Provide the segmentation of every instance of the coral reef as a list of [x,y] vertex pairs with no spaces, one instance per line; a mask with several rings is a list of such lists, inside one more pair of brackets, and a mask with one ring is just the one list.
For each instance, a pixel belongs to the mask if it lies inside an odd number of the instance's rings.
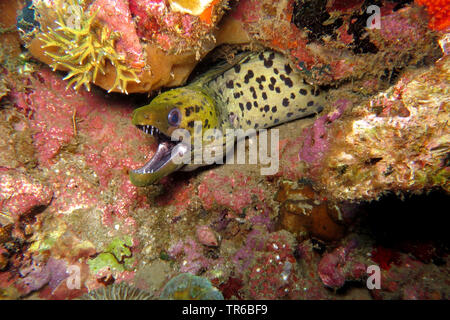
[[170,247],[168,252],[172,258],[176,259],[181,261],[180,272],[187,273],[195,274],[199,274],[201,270],[209,269],[213,265],[218,263],[214,259],[207,257],[203,254],[203,249],[197,242],[190,238],[189,238],[184,241],[181,240],[174,245]]
[[294,241],[291,234],[284,231],[274,233],[270,234],[265,243],[263,250],[255,256],[254,262],[250,268],[246,278],[247,286],[248,293],[252,299],[269,299],[282,298],[287,296],[296,282],[296,261],[293,252]]
[[[372,3],[363,0],[340,3],[340,1],[314,1],[306,0],[286,1],[265,1],[241,0],[233,10],[230,18],[237,21],[253,41],[286,54],[309,81],[321,84],[339,83],[349,79],[366,79],[374,77],[378,78],[397,69],[419,62],[426,57],[433,57],[436,53],[435,35],[429,32],[423,10],[405,3],[396,6],[390,1],[379,1]],[[389,28],[373,29],[366,28],[366,23],[370,15],[367,12],[367,6],[375,4],[382,8],[381,25],[390,25]],[[420,52],[416,51],[417,46],[422,48]],[[399,47],[400,42],[403,47]]]
[[131,68],[140,69],[144,66],[144,62],[143,49],[138,36],[131,27],[133,27],[133,22],[131,13],[128,7],[127,2],[123,1],[95,0],[89,8],[89,14],[95,14],[98,21],[114,33],[118,41],[115,43],[116,55],[120,55],[125,57],[126,64]]
[[[206,9],[187,9],[189,5],[159,0],[119,1],[115,6],[110,0],[98,0],[92,2],[86,12],[92,14],[98,6],[104,8],[97,15],[99,23],[118,37],[113,37],[115,46],[111,53],[117,56],[126,56],[129,63],[127,70],[135,71],[140,83],[130,83],[126,92],[143,92],[183,84],[197,62],[216,46],[226,43],[252,44],[269,47],[286,54],[309,81],[321,84],[340,83],[349,80],[386,77],[409,64],[419,63],[424,59],[431,59],[437,55],[436,35],[429,31],[425,23],[425,11],[407,3],[395,5],[387,0],[376,2],[382,9],[381,24],[387,27],[367,29],[365,24],[369,16],[367,10],[368,4],[364,1],[355,1],[346,6],[334,2],[328,6],[326,1],[263,1],[245,0],[234,3],[231,13],[221,20],[229,1],[212,1]],[[106,66],[105,75],[100,75],[94,82],[107,90],[114,87],[115,66]],[[35,5],[41,17],[41,33],[46,34],[45,25],[56,28],[48,17],[54,16],[38,0]],[[35,57],[47,63],[53,63],[45,55],[38,37],[30,42],[30,50]],[[187,12],[197,12],[203,11],[198,15]],[[60,6],[61,10],[67,10],[66,6]],[[419,46],[423,50],[413,50]]]
[[[291,179],[306,177],[312,179],[316,190],[321,190],[323,196],[331,200],[340,201],[362,199],[376,199],[386,190],[418,192],[436,187],[441,187],[448,191],[448,170],[445,159],[448,152],[448,127],[446,121],[448,113],[448,55],[429,68],[412,70],[404,74],[395,86],[375,96],[366,102],[350,108],[351,101],[339,99],[335,103],[335,111],[321,117],[310,127],[303,130],[303,136],[286,142],[282,152],[280,174]],[[343,137],[338,142],[334,137]]]
[[[344,145],[333,145],[325,160],[328,173],[326,180],[322,179],[323,186],[332,194],[335,186],[341,189],[334,196],[341,199],[374,198],[384,190],[421,191],[427,188],[440,187],[448,190],[449,171],[445,163],[449,150],[447,117],[449,112],[448,97],[449,93],[447,84],[449,65],[449,60],[447,56],[429,70],[421,70],[405,74],[399,81],[397,85],[373,98],[368,103],[353,108],[352,113],[355,118],[342,121],[336,131],[327,133],[332,136],[339,134],[345,135]],[[346,185],[345,189],[337,186]]]
[[[21,10],[27,1],[0,1],[0,299],[125,299],[223,298],[232,299],[448,299],[450,295],[448,241],[445,208],[448,202],[449,152],[448,111],[449,34],[429,29],[426,10],[410,1],[380,1],[382,29],[365,29],[367,1],[267,1],[243,0],[231,3],[231,11],[221,20],[226,1],[212,1],[200,9],[172,9],[183,1],[134,0],[124,1],[97,0],[83,2],[84,19],[92,17],[91,36],[101,40],[101,30],[110,30],[105,39],[127,66],[135,69],[140,82],[127,82],[126,92],[146,92],[183,83],[197,63],[196,51],[201,59],[215,45],[228,41],[235,44],[214,51],[199,68],[209,68],[209,62],[229,57],[241,49],[268,47],[288,55],[308,81],[322,84],[328,100],[321,115],[279,126],[279,173],[261,177],[259,164],[213,166],[193,172],[179,172],[150,187],[136,188],[128,179],[129,170],[141,166],[155,152],[156,142],[135,128],[130,121],[134,108],[148,103],[147,96],[105,92],[91,84],[91,91],[66,86],[75,76],[63,81],[61,74],[30,58],[26,48],[47,65],[54,62],[45,52],[63,57],[56,47],[41,48],[41,38],[69,35],[56,24],[58,10],[67,25],[68,1],[32,1],[38,16]],[[117,70],[105,55],[103,70],[99,67],[95,84],[109,91],[114,85]],[[368,288],[369,266],[380,267],[380,288]],[[68,286],[74,275],[78,277],[79,287]],[[25,33],[21,38],[15,28],[16,20]],[[60,4],[51,11],[45,3]]]
[[131,14],[135,17],[137,33],[141,39],[154,43],[165,50],[172,52],[182,53],[188,51],[192,51],[197,52],[197,55],[204,54],[205,50],[209,51],[214,44],[214,40],[213,29],[217,24],[224,13],[224,10],[227,6],[228,1],[219,0],[209,1],[176,1],[130,0],[130,7]]

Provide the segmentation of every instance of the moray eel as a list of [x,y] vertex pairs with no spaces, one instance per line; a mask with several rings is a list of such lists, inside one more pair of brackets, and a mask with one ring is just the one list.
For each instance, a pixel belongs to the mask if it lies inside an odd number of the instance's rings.
[[[172,89],[158,95],[147,105],[136,109],[133,114],[132,123],[145,133],[157,138],[158,148],[152,158],[141,168],[130,171],[130,181],[137,186],[145,186],[156,182],[163,177],[177,170],[193,170],[200,165],[188,164],[184,165],[179,161],[175,161],[175,157],[194,156],[193,140],[195,130],[204,132],[209,129],[221,130],[225,138],[225,129],[263,129],[275,126],[285,122],[315,114],[323,111],[324,96],[317,88],[304,82],[301,74],[295,71],[284,56],[271,50],[258,53],[244,53],[236,56],[232,63],[224,63],[214,68],[184,87]],[[175,129],[187,129],[191,138],[190,142],[181,138],[172,142],[171,136]],[[201,121],[202,126],[194,126],[195,121]],[[226,144],[219,142],[222,147]]]

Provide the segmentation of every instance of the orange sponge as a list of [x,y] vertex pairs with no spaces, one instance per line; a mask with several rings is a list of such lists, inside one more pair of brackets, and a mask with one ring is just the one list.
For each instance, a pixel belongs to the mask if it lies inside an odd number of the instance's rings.
[[423,5],[427,7],[427,11],[430,17],[429,28],[436,30],[443,30],[450,26],[450,0],[416,0],[417,3]]

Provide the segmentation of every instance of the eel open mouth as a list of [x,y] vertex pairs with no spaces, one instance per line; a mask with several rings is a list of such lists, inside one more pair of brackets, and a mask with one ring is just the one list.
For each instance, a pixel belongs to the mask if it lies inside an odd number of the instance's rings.
[[131,170],[129,176],[132,183],[137,186],[146,186],[154,183],[158,181],[162,178],[179,169],[185,165],[186,157],[191,157],[191,146],[181,141],[173,141],[170,137],[163,133],[155,127],[148,125],[137,125],[137,128],[147,134],[154,136],[158,142],[158,147],[155,153],[149,161],[145,165],[140,168],[135,170]]
[[157,128],[153,126],[149,125],[136,125],[137,128],[145,133],[155,137],[158,143],[158,147],[155,153],[149,161],[142,167],[133,171],[134,173],[139,174],[148,174],[153,173],[159,170],[167,164],[174,157],[172,157],[174,149],[181,149],[175,147],[180,144],[180,141],[172,141],[170,137],[163,133]]

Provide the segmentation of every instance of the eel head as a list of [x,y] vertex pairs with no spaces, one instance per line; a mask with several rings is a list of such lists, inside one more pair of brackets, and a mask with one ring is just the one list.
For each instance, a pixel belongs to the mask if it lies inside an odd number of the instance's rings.
[[140,168],[130,171],[130,179],[133,184],[137,186],[145,186],[156,183],[162,178],[182,168],[187,159],[191,159],[193,151],[192,145],[194,136],[194,123],[201,120],[202,126],[202,131],[216,125],[218,121],[214,107],[215,105],[212,99],[204,92],[200,89],[178,88],[163,93],[154,98],[150,104],[136,109],[133,113],[132,123],[144,133],[150,135],[155,138],[158,144],[157,150],[146,164]]

